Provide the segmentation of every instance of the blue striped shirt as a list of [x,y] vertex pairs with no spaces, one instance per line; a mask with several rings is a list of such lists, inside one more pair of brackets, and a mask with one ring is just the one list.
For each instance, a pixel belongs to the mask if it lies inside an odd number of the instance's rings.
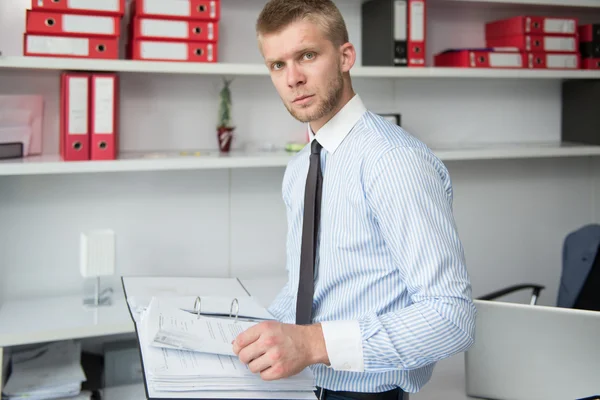
[[[355,96],[330,122],[317,132],[316,138],[323,146],[321,161],[323,176],[322,206],[317,254],[313,308],[313,322],[322,324],[331,365],[311,365],[318,386],[333,390],[364,392],[380,392],[399,387],[408,392],[418,392],[430,378],[436,361],[468,349],[473,344],[475,313],[464,254],[452,213],[452,186],[448,171],[440,160],[421,142],[396,125],[365,109],[359,97]],[[309,166],[310,144],[291,159],[284,175],[282,193],[287,212],[288,231],[286,255],[287,283],[268,309],[282,322],[294,323],[300,259],[305,181]],[[347,357],[361,360],[356,363],[340,363]],[[354,345],[353,336],[359,340]]]

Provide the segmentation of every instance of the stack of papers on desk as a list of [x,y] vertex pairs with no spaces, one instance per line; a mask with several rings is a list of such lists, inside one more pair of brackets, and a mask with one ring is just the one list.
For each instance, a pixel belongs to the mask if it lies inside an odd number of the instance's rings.
[[[194,298],[162,297],[153,297],[148,305],[137,319],[137,332],[141,350],[149,398],[197,398],[262,399],[315,399],[315,384],[312,372],[309,368],[292,377],[275,381],[263,381],[259,374],[252,373],[245,364],[241,363],[232,350],[232,342],[238,334],[264,319],[269,319],[269,314],[260,307],[248,313],[242,313],[242,301],[240,304],[238,318],[229,318],[231,299],[214,297],[202,299],[202,310],[211,312],[198,314],[193,312],[193,307],[182,307],[193,303]],[[208,307],[208,304],[228,306],[222,309],[218,307]],[[249,304],[250,298],[244,301]]]
[[81,385],[86,379],[81,363],[81,348],[79,342],[71,341],[64,341],[49,344],[30,350],[22,351],[12,354],[12,372],[3,390],[3,396],[10,400],[22,399],[35,400],[54,399],[77,396],[81,394]]

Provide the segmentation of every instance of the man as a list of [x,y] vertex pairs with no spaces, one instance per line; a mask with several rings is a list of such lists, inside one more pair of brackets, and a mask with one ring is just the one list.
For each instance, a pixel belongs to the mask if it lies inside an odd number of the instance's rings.
[[283,196],[288,216],[287,260],[288,282],[269,309],[279,322],[270,321],[256,325],[238,336],[232,347],[240,360],[266,380],[289,377],[310,365],[315,375],[320,397],[334,399],[402,399],[402,392],[417,392],[429,379],[436,361],[468,349],[473,343],[475,311],[462,248],[452,215],[452,187],[448,171],[426,146],[397,126],[367,110],[353,90],[349,73],[355,61],[356,54],[339,11],[330,0],[271,0],[265,6],[257,21],[258,44],[274,85],[288,111],[297,119],[308,124],[311,142],[290,161],[283,180]]

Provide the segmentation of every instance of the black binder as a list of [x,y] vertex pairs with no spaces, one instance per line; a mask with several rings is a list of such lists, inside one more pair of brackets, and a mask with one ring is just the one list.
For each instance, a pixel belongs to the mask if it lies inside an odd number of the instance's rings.
[[407,0],[369,0],[361,5],[362,21],[362,66],[408,66],[407,30],[408,26]]

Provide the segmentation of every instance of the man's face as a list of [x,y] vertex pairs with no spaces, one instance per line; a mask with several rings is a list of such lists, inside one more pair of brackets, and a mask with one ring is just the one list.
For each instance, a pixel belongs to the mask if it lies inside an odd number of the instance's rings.
[[260,37],[261,50],[275,87],[289,112],[298,120],[302,122],[308,122],[318,120],[334,112],[340,100],[344,83],[342,75],[340,51],[325,36],[319,26],[309,21],[300,20],[291,24],[278,33],[266,35]]

